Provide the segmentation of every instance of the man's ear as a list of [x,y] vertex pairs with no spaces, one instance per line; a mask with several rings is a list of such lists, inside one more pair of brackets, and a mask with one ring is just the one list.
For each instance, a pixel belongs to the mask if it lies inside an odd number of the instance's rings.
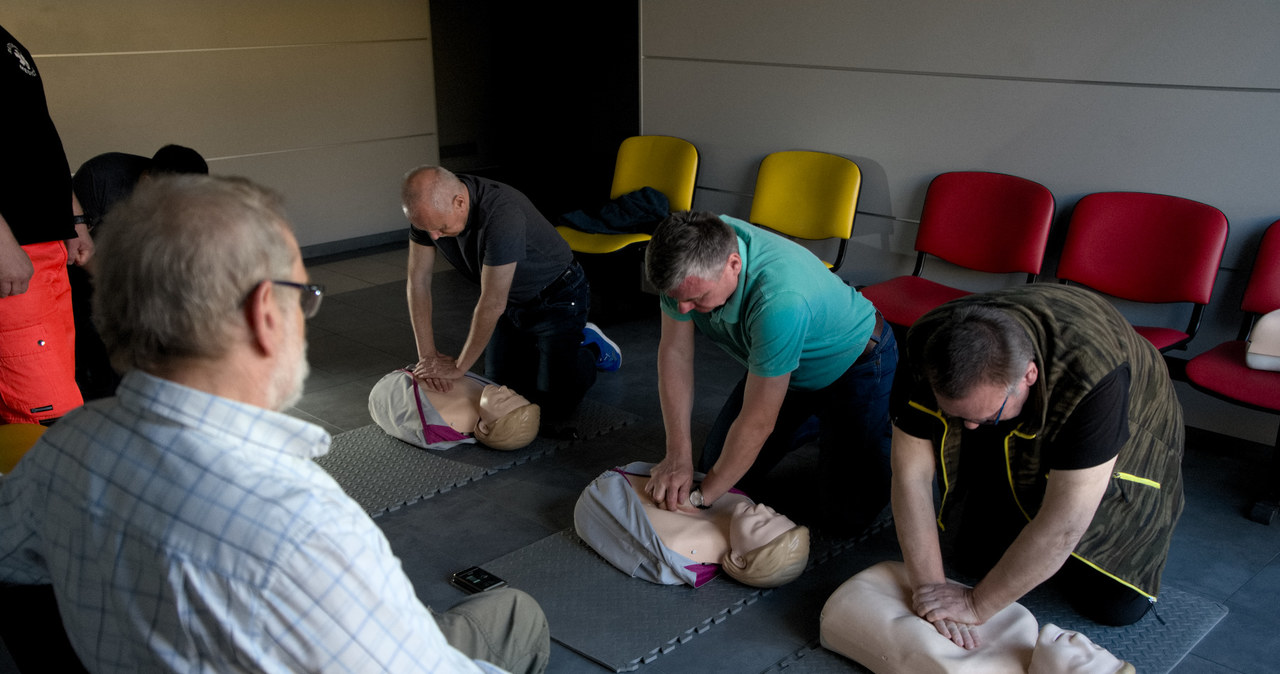
[[727,264],[731,271],[736,274],[742,269],[742,260],[740,255],[737,251],[730,253]]
[[246,326],[253,348],[265,356],[273,355],[277,350],[279,342],[279,334],[282,329],[283,316],[273,294],[273,284],[269,281],[261,281],[253,290],[245,301],[243,311],[246,322]]

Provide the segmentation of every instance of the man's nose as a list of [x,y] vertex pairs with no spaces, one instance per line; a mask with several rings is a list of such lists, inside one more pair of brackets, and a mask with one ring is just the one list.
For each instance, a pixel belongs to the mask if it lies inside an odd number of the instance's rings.
[[691,301],[677,302],[677,308],[680,314],[684,314],[688,313],[694,308],[695,304]]

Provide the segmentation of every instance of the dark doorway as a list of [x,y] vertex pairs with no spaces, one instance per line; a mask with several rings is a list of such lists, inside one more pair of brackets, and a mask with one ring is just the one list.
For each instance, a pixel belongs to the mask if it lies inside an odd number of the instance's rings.
[[637,2],[592,2],[528,3],[493,0],[431,0],[431,17],[441,163],[452,170],[489,176],[523,190],[550,219],[565,212],[607,201],[616,147],[624,138],[639,133],[639,11]]

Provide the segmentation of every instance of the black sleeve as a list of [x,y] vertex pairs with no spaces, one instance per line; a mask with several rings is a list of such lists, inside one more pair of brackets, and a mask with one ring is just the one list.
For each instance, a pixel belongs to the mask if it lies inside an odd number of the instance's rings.
[[900,360],[900,364],[896,371],[890,401],[890,412],[893,425],[902,431],[914,437],[937,441],[940,436],[943,426],[938,417],[920,408],[937,412],[937,404],[929,386],[910,372],[910,368],[902,365]]
[[1063,429],[1046,449],[1046,460],[1049,470],[1071,470],[1088,468],[1100,465],[1116,456],[1120,448],[1129,438],[1128,419],[1129,390],[1131,378],[1130,368],[1127,362],[1104,376],[1082,400],[1067,420]]
[[410,225],[409,237],[412,242],[421,245],[435,247],[435,244],[426,230],[419,229],[412,225]]

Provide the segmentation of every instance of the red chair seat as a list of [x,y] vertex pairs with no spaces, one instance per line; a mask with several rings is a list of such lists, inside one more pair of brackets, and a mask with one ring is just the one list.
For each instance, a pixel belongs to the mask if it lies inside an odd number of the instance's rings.
[[969,291],[951,287],[916,276],[901,276],[863,288],[860,292],[873,303],[889,323],[908,327],[930,310],[948,301],[969,295]]
[[1135,331],[1153,344],[1158,350],[1163,351],[1173,346],[1190,338],[1189,334],[1175,329],[1165,327],[1149,326],[1134,326]]
[[1186,367],[1186,375],[1196,385],[1249,405],[1280,412],[1280,372],[1256,370],[1248,367],[1245,362],[1246,341],[1231,341],[1222,344],[1190,360]]

